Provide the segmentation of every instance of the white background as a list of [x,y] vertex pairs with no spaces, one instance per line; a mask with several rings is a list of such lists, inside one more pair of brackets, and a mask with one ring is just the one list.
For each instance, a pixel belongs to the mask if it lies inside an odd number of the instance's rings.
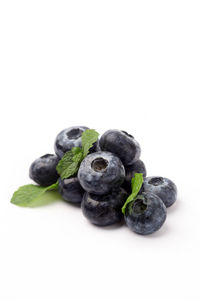
[[[200,145],[199,141],[200,61],[200,4],[198,0],[138,1],[97,0],[88,1],[0,0],[0,111],[1,149],[0,246],[0,300],[103,299],[152,299],[193,300],[200,299],[199,283],[200,255],[200,234],[199,161]],[[177,184],[179,193],[177,203],[168,210],[168,218],[161,230],[152,236],[144,237],[134,234],[125,227],[104,229],[93,226],[82,216],[81,210],[59,200],[49,205],[36,208],[20,208],[9,203],[12,193],[20,186],[31,182],[28,176],[28,167],[34,159],[46,153],[53,152],[54,138],[60,130],[73,125],[84,125],[96,129],[101,133],[108,129],[115,128],[126,130],[138,140],[142,147],[142,158],[146,165],[149,175],[159,175],[169,177]]]

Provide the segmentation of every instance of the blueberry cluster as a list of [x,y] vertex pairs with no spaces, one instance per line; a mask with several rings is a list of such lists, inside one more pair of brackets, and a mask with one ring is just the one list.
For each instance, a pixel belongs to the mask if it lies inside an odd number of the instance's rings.
[[[82,126],[76,126],[64,130],[59,133],[56,138],[54,147],[56,155],[52,154],[47,154],[39,158],[32,163],[29,172],[31,178],[37,183],[42,186],[48,186],[58,181],[58,190],[64,200],[68,202],[81,204],[81,208],[84,216],[92,223],[99,226],[104,226],[114,224],[120,222],[124,219],[126,224],[132,231],[143,235],[150,234],[158,230],[162,226],[166,219],[166,207],[170,206],[176,201],[177,195],[177,189],[174,183],[169,179],[162,177],[146,177],[146,168],[144,164],[140,159],[141,149],[139,144],[133,136],[124,131],[116,130],[108,130],[95,142],[89,150],[89,154],[81,161],[78,171],[71,177],[62,179],[57,172],[56,167],[64,155],[74,147],[82,147],[82,142],[81,138],[83,132],[89,128]],[[143,176],[141,188],[131,201],[126,202],[133,189],[133,177],[138,173]],[[122,208],[125,207],[124,214]]]

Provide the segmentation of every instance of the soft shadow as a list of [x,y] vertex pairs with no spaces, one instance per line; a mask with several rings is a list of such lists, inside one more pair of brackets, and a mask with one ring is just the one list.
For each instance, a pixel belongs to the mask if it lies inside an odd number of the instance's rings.
[[93,224],[92,225],[96,227],[96,228],[102,230],[100,229],[105,230],[115,230],[121,228],[123,225],[124,227],[124,221],[122,220],[121,222],[111,225],[104,226],[100,226]]
[[80,209],[81,205],[80,203],[72,203],[65,200],[62,197],[57,191],[50,191],[48,192],[47,192],[40,197],[36,198],[38,199],[33,202],[35,203],[30,203],[29,207],[34,208],[40,207],[48,205],[52,205],[54,203],[58,201],[60,201],[65,204],[74,207],[76,210],[76,208]]
[[69,202],[65,200],[62,198],[61,197],[62,202],[66,204],[66,205],[70,205],[70,206],[75,208],[76,210],[76,208],[80,209],[81,207],[81,203],[75,203]]
[[173,213],[178,210],[181,206],[181,204],[182,204],[180,199],[178,198],[176,201],[171,207],[167,208],[167,213],[169,214]]
[[160,238],[169,234],[169,228],[166,223],[159,229],[159,230],[152,234],[146,235],[141,237],[145,238],[150,239]]

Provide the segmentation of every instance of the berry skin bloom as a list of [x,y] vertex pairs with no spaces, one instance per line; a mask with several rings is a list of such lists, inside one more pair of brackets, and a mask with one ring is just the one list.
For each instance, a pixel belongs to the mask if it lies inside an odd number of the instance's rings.
[[141,153],[141,149],[139,143],[135,140],[133,136],[124,131],[116,130],[107,130],[102,136],[99,141],[101,150],[104,151],[108,151],[113,153],[120,158],[124,166],[130,165],[137,161],[139,158]]
[[125,176],[125,170],[123,165],[119,158],[113,154],[109,152],[94,152],[96,153],[89,154],[82,162],[79,169],[78,174],[78,178],[80,183],[84,190],[90,193],[99,194],[106,194],[110,192],[113,188],[120,187],[124,180]]
[[52,184],[56,182],[59,176],[56,170],[56,167],[58,163],[59,159],[56,155],[51,154],[47,154],[43,156],[42,156],[34,161],[31,165],[29,171],[29,177],[37,183],[42,186],[47,186]]
[[153,177],[146,177],[144,180],[143,186],[143,190],[146,192],[150,192],[158,196],[162,200],[166,207],[169,207],[176,201],[177,197],[177,188],[175,184],[169,179],[168,178],[152,176]]
[[[82,146],[82,142],[81,137],[83,132],[90,128],[83,126],[75,126],[63,130],[58,134],[55,141],[54,148],[55,152],[59,158],[63,158],[62,157],[66,152],[70,150],[74,147],[80,147]],[[95,143],[93,147],[90,149],[90,153],[95,152],[97,147],[97,143]]]
[[130,202],[127,206],[125,212],[125,221],[130,230],[142,235],[147,235],[156,232],[162,226],[166,219],[166,208],[164,204],[161,199],[157,196],[153,194],[149,193],[143,193],[138,196],[134,202]]
[[72,177],[62,180],[63,179],[59,178],[59,191],[64,200],[68,202],[75,203],[81,203],[83,196],[85,192],[82,188],[79,182],[77,177]]
[[121,188],[109,192],[111,193],[104,195],[98,195],[87,193],[85,193],[81,206],[83,214],[90,222],[96,225],[101,226],[105,226],[117,223],[121,221],[123,217],[121,210],[122,207],[127,197],[127,193]]

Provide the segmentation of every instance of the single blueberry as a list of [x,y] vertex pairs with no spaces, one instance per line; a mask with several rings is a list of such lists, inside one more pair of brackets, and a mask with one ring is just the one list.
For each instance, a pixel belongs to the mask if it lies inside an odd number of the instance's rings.
[[[55,152],[59,158],[63,158],[61,157],[68,151],[72,149],[72,147],[81,147],[82,145],[81,137],[83,132],[87,129],[89,129],[88,127],[82,126],[75,126],[63,130],[58,134],[55,141],[54,148]],[[96,142],[90,150],[90,153],[96,151],[97,144]]]
[[99,195],[91,194],[86,192],[84,195],[81,205],[82,211],[85,217],[92,223],[99,226],[104,226],[113,224],[121,221],[123,216],[121,209],[127,197],[127,193],[121,188],[117,188],[119,189],[113,190],[108,194],[104,195]]
[[62,180],[63,179],[59,178],[59,191],[64,200],[65,200],[72,203],[81,203],[83,196],[85,192],[82,188],[79,182],[77,177],[72,177]]
[[168,178],[152,176],[153,177],[146,177],[144,180],[143,187],[143,191],[148,192],[150,192],[158,196],[164,203],[166,207],[169,207],[176,201],[177,197],[177,188],[175,184],[169,179]]
[[56,167],[58,163],[59,159],[56,155],[51,154],[47,154],[43,156],[42,156],[34,161],[31,165],[29,170],[29,174],[30,178],[40,185],[43,186],[48,186],[56,182],[59,176],[56,170]]
[[142,173],[144,178],[145,176],[146,178],[146,168],[143,162],[144,161],[138,160],[134,164],[125,167],[125,178],[124,182],[122,186],[128,193],[131,193],[131,179],[134,177],[135,173]]
[[135,140],[133,136],[124,131],[116,130],[107,130],[101,137],[99,143],[100,143],[100,147],[102,151],[108,151],[113,153],[117,155],[125,166],[130,165],[131,165],[139,159],[141,153],[141,149],[139,143]]
[[109,152],[97,152],[88,155],[82,162],[79,169],[78,174],[78,178],[80,183],[84,190],[90,193],[99,194],[105,194],[114,188],[119,186],[123,183],[125,175],[125,170],[123,165],[119,158],[113,154]]
[[133,231],[139,234],[144,235],[150,234],[160,229],[166,219],[167,214],[166,213],[166,208],[164,204],[160,198],[154,194],[150,193],[143,193],[140,195],[138,195],[135,201],[128,204],[125,211],[125,221],[128,227]]

